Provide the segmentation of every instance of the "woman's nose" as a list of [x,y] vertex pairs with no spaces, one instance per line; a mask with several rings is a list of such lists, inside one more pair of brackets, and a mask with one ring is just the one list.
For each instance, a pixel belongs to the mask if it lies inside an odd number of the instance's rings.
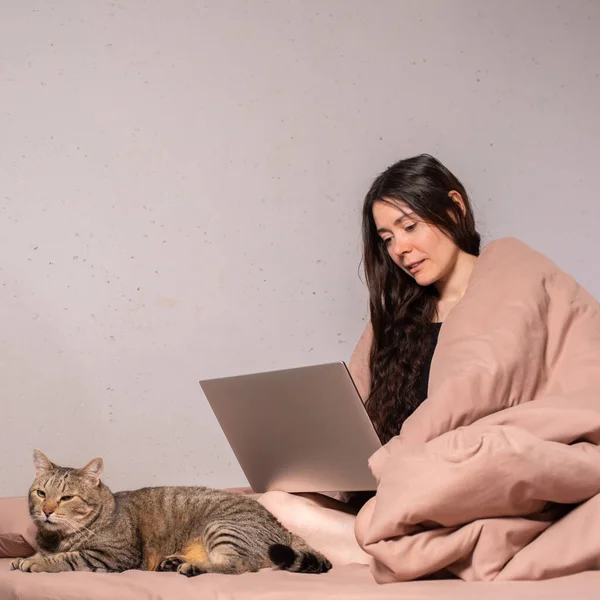
[[405,254],[409,253],[411,249],[411,246],[409,242],[406,238],[398,237],[394,239],[394,242],[392,247],[392,251],[394,255],[400,258]]

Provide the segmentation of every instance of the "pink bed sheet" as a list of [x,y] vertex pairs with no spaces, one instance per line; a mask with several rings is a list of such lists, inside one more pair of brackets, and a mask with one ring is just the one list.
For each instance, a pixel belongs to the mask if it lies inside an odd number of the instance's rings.
[[353,565],[335,568],[325,575],[304,575],[266,569],[258,572],[235,576],[221,575],[204,575],[189,579],[177,574],[135,571],[113,574],[70,572],[54,574],[34,574],[9,571],[10,559],[0,559],[0,600],[248,600],[258,598],[276,600],[367,600],[371,599],[418,600],[442,599],[447,600],[536,600],[544,598],[583,600],[597,600],[600,596],[600,572],[588,572],[553,580],[537,582],[464,582],[460,580],[430,581],[418,581],[380,585],[376,583],[367,566]]

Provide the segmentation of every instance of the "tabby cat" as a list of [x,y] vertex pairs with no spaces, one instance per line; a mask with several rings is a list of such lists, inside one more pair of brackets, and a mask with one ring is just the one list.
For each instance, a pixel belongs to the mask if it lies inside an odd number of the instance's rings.
[[10,568],[28,572],[89,571],[118,572],[130,569],[174,571],[189,577],[205,573],[236,574],[268,567],[306,573],[323,573],[331,569],[331,563],[321,554],[310,548],[303,539],[288,531],[257,501],[247,496],[204,487],[155,487],[112,493],[100,479],[104,463],[98,457],[80,469],[66,468],[54,464],[37,449],[34,453],[35,480],[29,491],[29,511],[38,529],[37,540],[39,551],[31,557],[15,559]]

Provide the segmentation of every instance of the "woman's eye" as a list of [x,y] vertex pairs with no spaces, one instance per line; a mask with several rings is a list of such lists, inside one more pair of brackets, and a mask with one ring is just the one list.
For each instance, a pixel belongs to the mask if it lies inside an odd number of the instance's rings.
[[408,225],[405,229],[405,231],[410,232],[414,231],[416,229],[417,225],[415,222],[414,224]]
[[73,499],[75,497],[71,495],[72,496],[67,495],[69,496],[65,496],[61,497],[60,501],[68,501]]
[[45,494],[42,490],[37,490],[36,492],[39,497],[44,498],[45,498],[46,495]]
[[389,246],[392,240],[392,238],[386,238],[388,239],[383,239],[382,241],[385,246]]

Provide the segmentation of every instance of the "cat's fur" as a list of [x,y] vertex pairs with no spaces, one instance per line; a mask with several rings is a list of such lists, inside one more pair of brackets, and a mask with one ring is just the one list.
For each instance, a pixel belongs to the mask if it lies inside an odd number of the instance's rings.
[[65,468],[55,465],[37,449],[34,453],[35,480],[29,491],[29,511],[38,529],[37,540],[39,551],[33,556],[14,560],[10,568],[30,572],[87,571],[120,572],[129,569],[176,571],[188,577],[208,572],[235,574],[274,566],[294,572],[319,573],[328,571],[332,565],[325,557],[308,546],[303,539],[288,531],[257,501],[244,495],[202,487],[157,487],[113,493],[100,480],[103,464],[101,459],[94,459],[81,469]]

